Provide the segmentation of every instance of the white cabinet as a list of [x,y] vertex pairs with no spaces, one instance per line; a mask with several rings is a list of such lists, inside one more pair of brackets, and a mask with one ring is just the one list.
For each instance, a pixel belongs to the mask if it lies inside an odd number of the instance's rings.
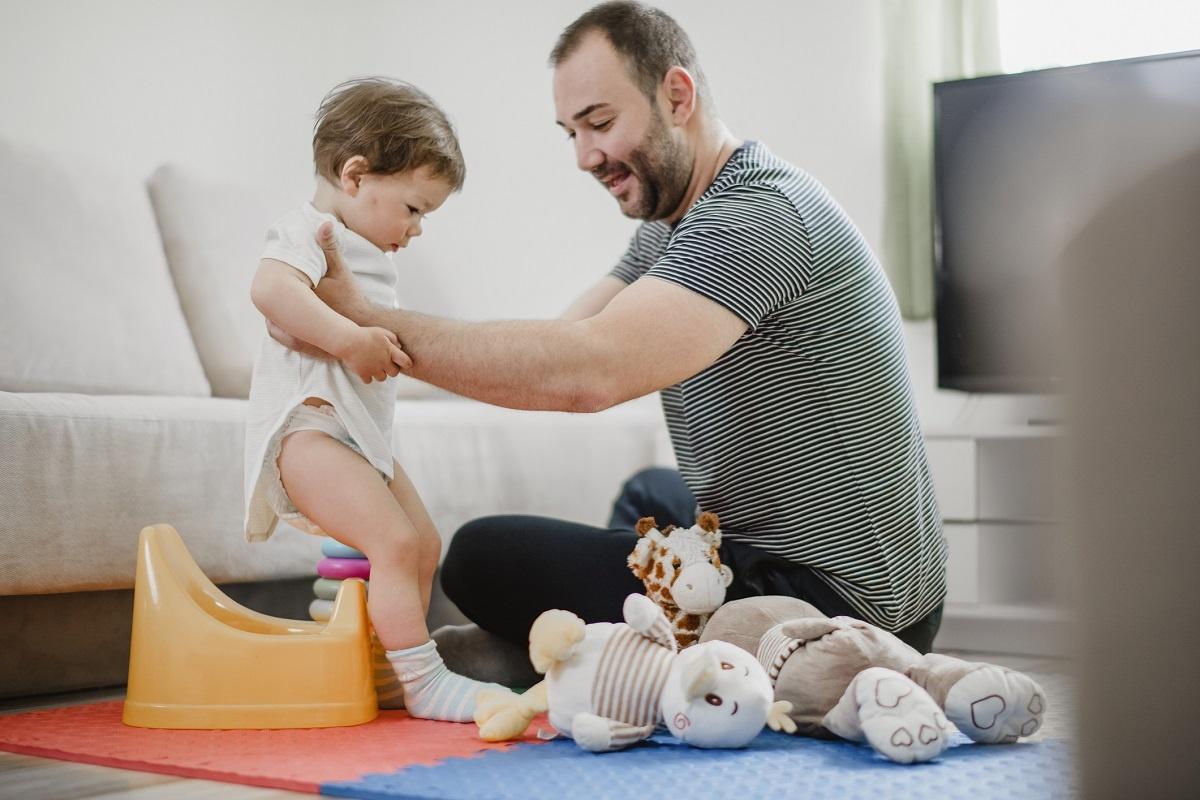
[[1057,478],[1059,474],[1058,429],[1045,426],[1006,425],[982,428],[945,428],[926,431],[926,444],[931,472],[942,516],[948,549],[946,608],[936,647],[1044,654],[1060,654],[1066,651],[1066,616],[1060,609],[1062,601],[1055,561],[1061,535]]

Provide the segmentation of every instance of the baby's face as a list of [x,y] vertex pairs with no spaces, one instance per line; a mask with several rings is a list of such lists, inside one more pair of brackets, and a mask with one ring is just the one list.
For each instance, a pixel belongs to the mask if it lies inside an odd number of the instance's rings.
[[452,190],[451,186],[443,179],[431,175],[428,168],[423,167],[416,170],[386,175],[374,174],[362,174],[357,193],[347,198],[342,213],[347,226],[387,253],[407,246],[409,240],[422,234],[422,219],[442,205]]

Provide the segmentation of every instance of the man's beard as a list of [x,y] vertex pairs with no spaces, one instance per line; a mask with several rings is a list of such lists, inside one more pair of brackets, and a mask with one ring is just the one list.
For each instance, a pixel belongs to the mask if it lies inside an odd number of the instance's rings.
[[[637,178],[640,185],[640,196],[634,206],[627,208],[622,205],[622,211],[627,217],[649,221],[670,217],[682,203],[687,191],[691,173],[691,163],[684,145],[673,141],[660,115],[653,112],[651,127],[643,141],[628,157],[630,163],[623,165]],[[611,169],[598,176],[610,173]]]

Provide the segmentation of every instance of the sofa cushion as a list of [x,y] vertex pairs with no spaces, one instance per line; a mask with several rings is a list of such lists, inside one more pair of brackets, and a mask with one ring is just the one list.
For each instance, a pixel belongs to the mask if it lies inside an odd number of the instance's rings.
[[[312,575],[319,556],[319,539],[281,524],[267,543],[247,544],[243,535],[243,450],[246,400],[0,393],[0,561],[0,595],[129,588],[134,584],[137,535],[145,525],[164,522],[175,526],[203,571],[216,583]],[[602,526],[623,480],[655,460],[655,439],[664,422],[654,398],[646,398],[593,415],[519,411],[458,399],[403,401],[396,405],[393,448],[446,542],[468,519],[498,513],[538,513]]]
[[[264,333],[264,319],[250,301],[250,285],[263,248],[267,226],[288,211],[262,189],[207,178],[170,163],[159,168],[150,178],[149,188],[171,272],[203,366],[216,397],[248,398],[254,360]],[[400,397],[421,397],[439,395],[437,388],[401,375],[396,383]],[[306,198],[296,198],[296,206]]]
[[2,261],[5,284],[0,299],[0,389],[11,391],[206,396],[210,393],[165,262],[153,212],[142,181],[79,158],[53,156],[0,139],[0,241],[4,242]]
[[604,526],[623,482],[644,467],[660,464],[656,443],[666,427],[657,396],[648,396],[598,413],[576,414],[514,410],[463,399],[406,401],[398,403],[393,429],[393,452],[417,490],[446,543],[461,525],[473,519],[494,514],[533,514]]
[[201,360],[215,397],[247,398],[253,363],[263,332],[263,319],[250,300],[250,285],[263,247],[266,228],[280,214],[258,193],[203,178],[175,165],[163,165],[149,179],[149,190],[170,269]]
[[133,585],[138,534],[145,525],[168,522],[179,531],[197,562],[214,583],[308,576],[319,558],[319,539],[283,526],[268,544],[248,544],[243,535],[243,449],[246,401],[208,398],[129,396],[96,396],[52,393],[22,394],[0,392],[0,511],[0,595],[129,588]]

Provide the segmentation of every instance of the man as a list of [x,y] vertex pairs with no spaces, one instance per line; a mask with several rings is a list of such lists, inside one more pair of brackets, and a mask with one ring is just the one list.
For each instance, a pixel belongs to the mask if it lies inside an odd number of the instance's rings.
[[638,537],[631,529],[639,515],[690,527],[699,508],[719,514],[724,534],[721,558],[736,575],[727,598],[764,594],[798,595],[830,615],[851,614],[890,630],[927,652],[940,622],[945,586],[945,545],[908,381],[899,313],[887,280],[858,230],[815,179],[772,155],[762,143],[736,139],[720,121],[688,37],[666,13],[633,2],[595,6],[564,30],[551,55],[556,121],[574,142],[578,167],[596,177],[626,215],[643,220],[620,263],[556,320],[468,323],[367,306],[347,279],[331,242],[324,242],[331,270],[316,290],[327,303],[357,322],[395,330],[412,360],[407,374],[478,400],[516,408],[592,412],[659,390],[680,470],[644,472],[627,483],[608,530],[535,517],[493,517],[468,523],[453,538],[441,575],[446,594],[479,626],[455,633],[472,653],[498,636],[519,655],[532,620],[546,607],[568,608],[588,621],[619,620],[623,597],[643,589],[624,564]]

